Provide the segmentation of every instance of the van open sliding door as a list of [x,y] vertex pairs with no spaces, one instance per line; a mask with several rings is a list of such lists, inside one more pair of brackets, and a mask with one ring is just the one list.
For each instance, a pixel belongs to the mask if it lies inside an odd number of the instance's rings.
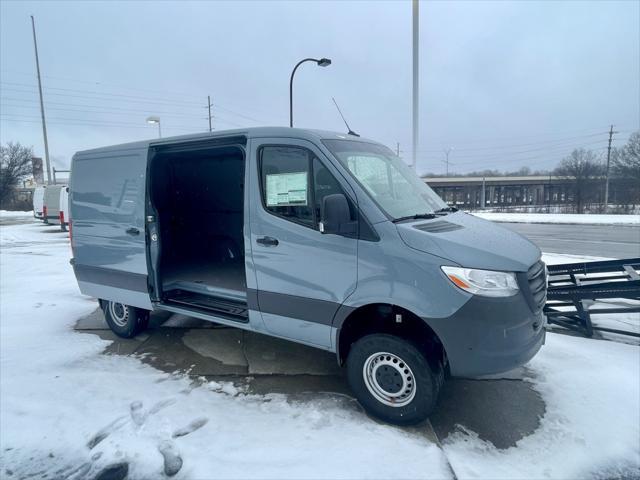
[[74,268],[81,292],[94,297],[146,309],[152,308],[148,290],[147,261],[145,235],[145,182],[147,163],[147,142],[82,152],[75,155],[72,162],[70,197],[69,203],[72,221],[72,242]]

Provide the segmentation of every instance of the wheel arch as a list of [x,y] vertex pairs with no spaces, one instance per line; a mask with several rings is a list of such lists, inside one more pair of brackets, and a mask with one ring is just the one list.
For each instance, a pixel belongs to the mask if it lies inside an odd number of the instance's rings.
[[428,361],[434,367],[440,366],[446,368],[448,364],[445,347],[437,334],[429,324],[410,310],[399,305],[383,302],[365,304],[355,308],[342,306],[337,313],[334,323],[335,330],[335,349],[339,365],[343,365],[353,344],[359,339],[366,335],[374,333],[384,333],[400,337],[409,341],[424,349]]

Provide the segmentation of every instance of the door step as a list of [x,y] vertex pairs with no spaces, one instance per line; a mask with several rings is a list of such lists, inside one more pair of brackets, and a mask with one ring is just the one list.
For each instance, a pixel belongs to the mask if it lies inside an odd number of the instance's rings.
[[246,302],[221,298],[176,289],[174,290],[166,291],[164,296],[165,298],[162,304],[181,308],[194,311],[198,313],[211,315],[239,322],[248,323],[248,308]]

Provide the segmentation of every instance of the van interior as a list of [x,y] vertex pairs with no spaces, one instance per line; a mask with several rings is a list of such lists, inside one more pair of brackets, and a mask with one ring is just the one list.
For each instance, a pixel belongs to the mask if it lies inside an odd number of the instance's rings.
[[246,284],[243,229],[244,181],[245,160],[242,150],[234,145],[177,151],[159,151],[153,157],[149,173],[150,183],[150,199],[156,211],[156,218],[159,234],[160,255],[156,265],[162,291],[159,296],[162,301],[225,315],[242,321],[246,321]]

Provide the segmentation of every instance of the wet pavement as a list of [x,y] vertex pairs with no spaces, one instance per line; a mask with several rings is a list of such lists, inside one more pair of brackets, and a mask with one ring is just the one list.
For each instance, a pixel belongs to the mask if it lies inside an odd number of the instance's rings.
[[[97,309],[92,314],[79,320],[75,328],[79,331],[94,334],[112,342],[105,350],[105,354],[134,355],[144,362],[167,373],[186,373],[194,378],[203,377],[208,380],[231,382],[243,391],[256,394],[279,393],[289,395],[293,399],[303,401],[308,398],[330,395],[353,400],[348,403],[355,408],[359,408],[352,398],[343,370],[337,364],[334,354],[321,350],[259,334],[165,312],[152,313],[149,329],[132,339],[123,339],[116,336],[109,330],[101,311]],[[485,379],[449,379],[443,388],[438,405],[429,422],[416,428],[432,440],[445,441],[448,435],[462,427],[476,432],[480,438],[491,442],[498,448],[508,448],[537,429],[545,408],[542,398],[523,377],[523,371],[516,371],[509,375]]]

